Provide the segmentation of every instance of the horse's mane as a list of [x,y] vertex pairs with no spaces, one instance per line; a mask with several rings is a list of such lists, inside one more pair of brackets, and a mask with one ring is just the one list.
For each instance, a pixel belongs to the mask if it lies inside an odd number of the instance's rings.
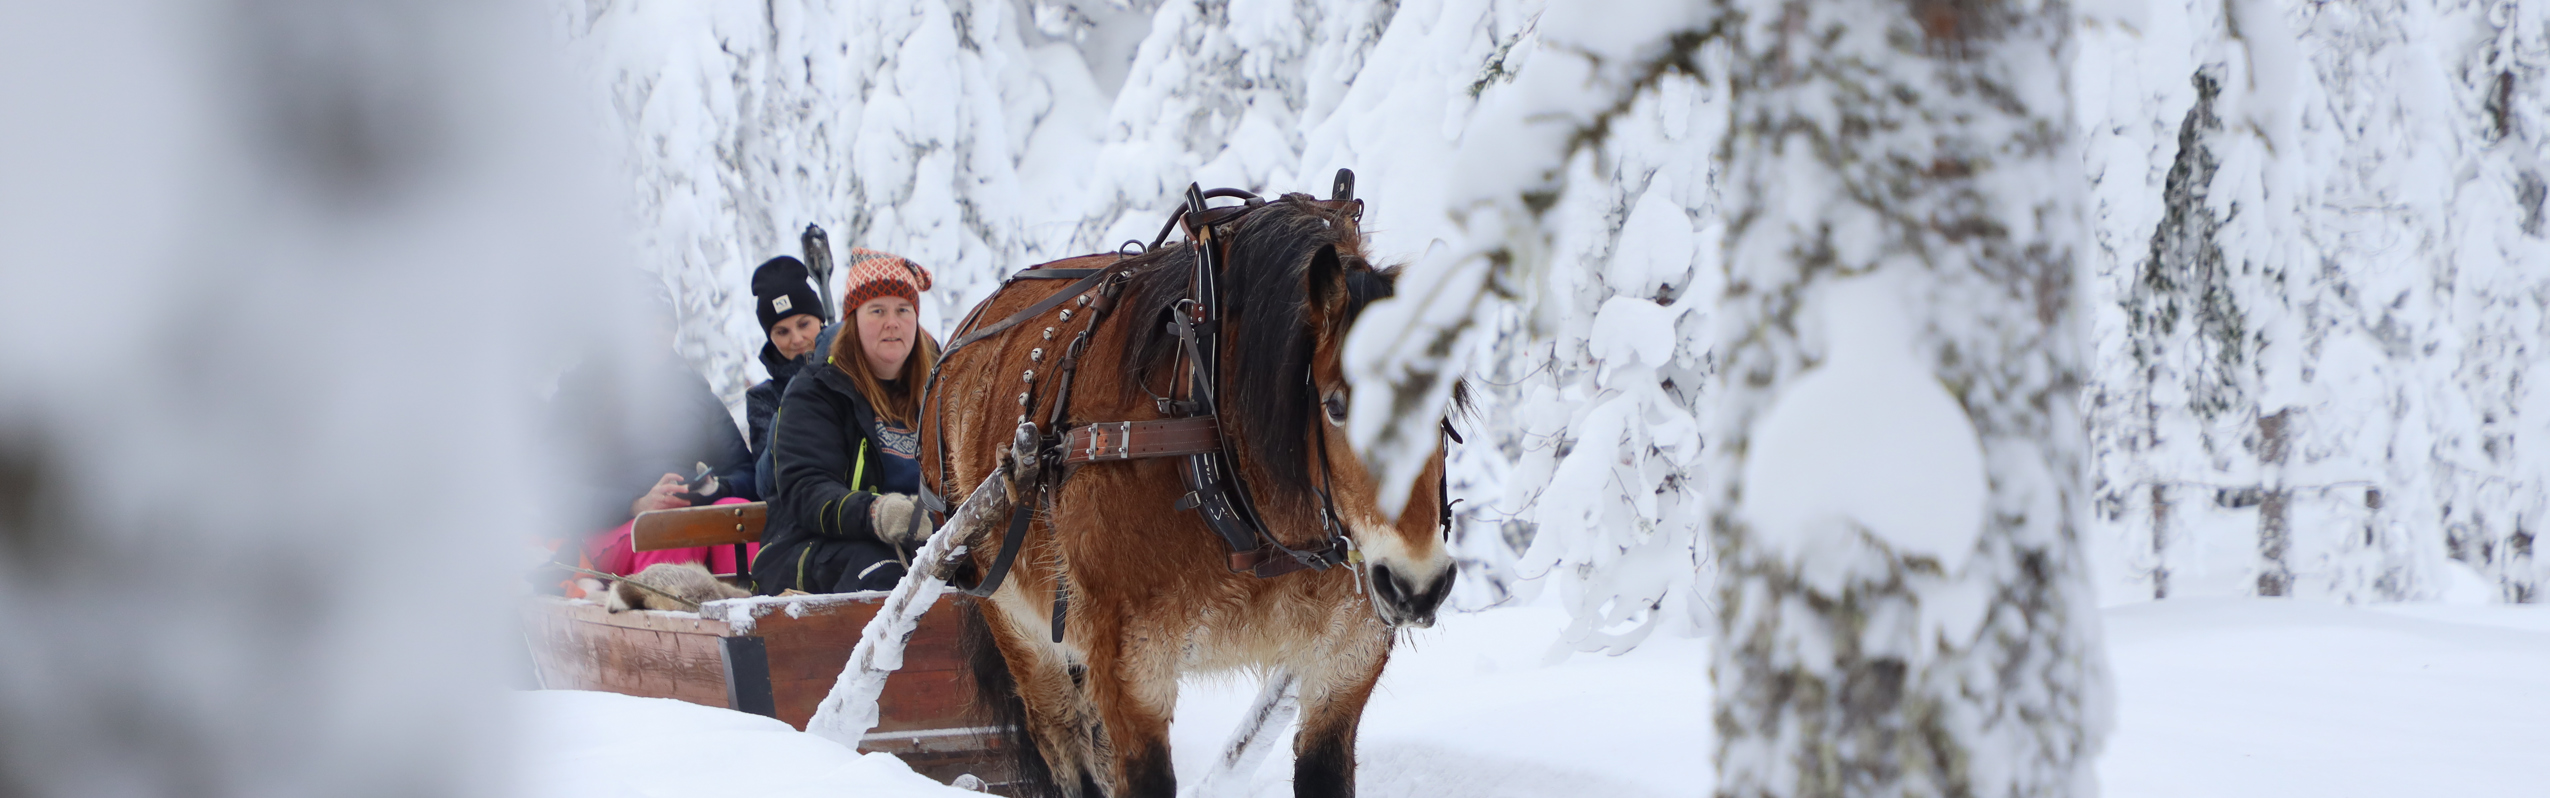
[[[1276,201],[1247,214],[1224,230],[1228,246],[1221,283],[1224,331],[1232,342],[1231,382],[1221,388],[1220,411],[1235,418],[1244,444],[1274,478],[1274,490],[1307,496],[1313,488],[1304,424],[1317,422],[1309,374],[1318,332],[1310,327],[1309,266],[1322,249],[1332,247],[1349,289],[1346,313],[1332,322],[1341,335],[1365,304],[1391,295],[1398,270],[1375,270],[1363,257],[1359,228],[1351,217],[1303,202]],[[1196,253],[1191,246],[1181,243],[1156,248],[1125,261],[1135,269],[1125,298],[1135,327],[1122,365],[1128,399],[1136,389],[1167,396],[1177,368],[1179,343],[1165,322],[1178,301],[1186,298]]]

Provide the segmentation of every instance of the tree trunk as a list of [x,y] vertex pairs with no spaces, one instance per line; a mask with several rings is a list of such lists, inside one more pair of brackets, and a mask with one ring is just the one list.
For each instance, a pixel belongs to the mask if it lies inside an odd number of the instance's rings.
[[2093,764],[2111,713],[2099,628],[2082,545],[2082,430],[2075,403],[2084,347],[2075,303],[2082,189],[2065,79],[2073,24],[2068,7],[1973,0],[1721,0],[1730,22],[1732,127],[1723,155],[1729,227],[1719,352],[1721,401],[1710,440],[1711,539],[1720,555],[1720,640],[1715,653],[1718,795],[2092,795]]
[[2285,479],[2289,425],[2295,414],[2293,408],[2285,408],[2274,414],[2261,417],[2258,422],[2259,456],[2263,480],[2259,510],[2259,557],[2256,593],[2264,597],[2292,596],[2294,579],[2288,555],[2293,543],[2291,519],[2294,492]]

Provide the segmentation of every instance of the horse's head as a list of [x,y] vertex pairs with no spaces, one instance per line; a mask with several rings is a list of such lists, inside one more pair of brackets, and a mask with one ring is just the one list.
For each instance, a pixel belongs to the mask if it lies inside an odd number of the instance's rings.
[[1313,544],[1331,516],[1339,522],[1367,562],[1368,589],[1381,619],[1393,625],[1430,626],[1456,572],[1440,534],[1439,449],[1397,520],[1381,510],[1378,479],[1353,449],[1347,431],[1350,391],[1342,356],[1347,334],[1365,305],[1392,294],[1397,271],[1376,269],[1365,258],[1357,216],[1351,206],[1315,202],[1295,194],[1241,218],[1228,233],[1223,279],[1226,323],[1223,370],[1225,424],[1235,424],[1243,469],[1265,519],[1289,545]]

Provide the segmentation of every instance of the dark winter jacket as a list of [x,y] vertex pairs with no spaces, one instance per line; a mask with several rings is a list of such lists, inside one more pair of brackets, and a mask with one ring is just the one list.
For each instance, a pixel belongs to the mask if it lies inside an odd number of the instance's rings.
[[834,334],[839,329],[837,324],[825,328],[819,333],[814,350],[795,359],[781,358],[774,346],[766,343],[759,356],[770,377],[746,391],[747,440],[756,464],[758,495],[765,497],[777,496],[776,474],[769,447],[772,421],[780,406],[785,391],[794,377],[803,372],[806,365],[820,359],[830,348]]
[[[692,477],[698,463],[706,463],[731,494],[749,500],[759,500],[754,460],[725,405],[689,366],[669,354],[643,365],[643,380],[615,380],[607,368],[580,366],[563,375],[550,409],[552,434],[583,457],[566,504],[576,510],[575,524],[585,530],[608,528],[630,520],[629,507],[667,472]],[[628,390],[663,390],[673,401],[663,405],[631,400]]]
[[890,588],[902,575],[901,553],[882,541],[873,528],[869,511],[879,493],[914,493],[918,488],[917,468],[890,466],[873,407],[847,374],[825,362],[807,366],[789,386],[772,423],[770,451],[777,486],[762,534],[763,548],[754,561],[753,575],[760,593],[775,594],[788,589],[819,593]]

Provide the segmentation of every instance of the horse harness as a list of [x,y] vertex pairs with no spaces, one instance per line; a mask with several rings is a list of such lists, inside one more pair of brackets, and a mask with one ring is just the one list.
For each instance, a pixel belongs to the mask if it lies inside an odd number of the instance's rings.
[[[1065,288],[997,322],[977,328],[982,304],[958,326],[960,333],[940,357],[942,365],[967,346],[1008,332],[1061,307],[1031,352],[1017,398],[1020,425],[1033,424],[1042,409],[1039,456],[1047,459],[1043,484],[1014,486],[1018,493],[1000,550],[977,584],[963,591],[980,598],[996,592],[1014,561],[1036,506],[1050,511],[1055,489],[1083,464],[1175,457],[1186,492],[1175,507],[1196,512],[1229,549],[1229,570],[1264,578],[1340,565],[1360,566],[1363,559],[1334,504],[1325,436],[1317,436],[1322,468],[1318,492],[1324,539],[1308,548],[1289,547],[1268,530],[1237,464],[1229,429],[1220,422],[1221,282],[1225,229],[1251,212],[1280,202],[1304,202],[1360,217],[1363,203],[1353,198],[1354,174],[1340,169],[1328,201],[1292,196],[1269,201],[1239,189],[1202,190],[1191,183],[1185,203],[1147,247],[1133,253],[1134,241],[1118,252],[1118,261],[1162,247],[1170,230],[1183,227],[1196,254],[1186,296],[1172,305],[1167,326],[1177,343],[1177,373],[1168,396],[1155,398],[1165,418],[1071,424],[1067,414],[1073,379],[1094,330],[1114,308],[1133,275],[1131,268],[1042,268],[1019,271],[1008,280],[1074,280]],[[1058,573],[1052,622],[1054,642],[1062,639],[1068,592]],[[949,510],[945,500],[924,489],[922,501],[938,513]],[[1040,375],[1053,387],[1050,402],[1039,408]],[[940,375],[934,368],[921,396],[925,407]],[[1239,198],[1240,205],[1208,208],[1208,199]],[[941,484],[946,484],[943,428],[939,435]]]

